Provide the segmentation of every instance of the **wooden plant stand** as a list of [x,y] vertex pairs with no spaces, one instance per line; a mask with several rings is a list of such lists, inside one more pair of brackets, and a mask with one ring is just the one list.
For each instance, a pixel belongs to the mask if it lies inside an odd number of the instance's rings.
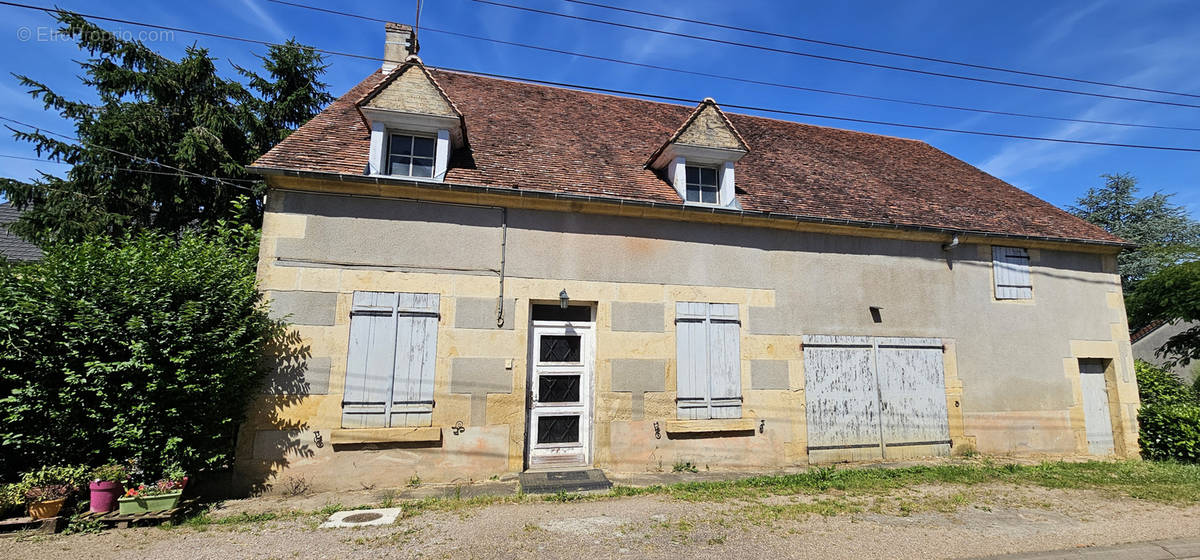
[[179,506],[168,510],[149,512],[143,512],[131,514],[121,514],[116,511],[105,513],[86,512],[78,516],[79,520],[92,521],[98,521],[104,523],[113,524],[118,528],[127,528],[137,523],[149,521],[159,523],[170,520],[184,511],[185,506],[182,502]]
[[31,532],[35,534],[55,534],[66,526],[66,518],[59,516],[36,520],[29,517],[20,517],[0,520],[0,537],[16,537]]

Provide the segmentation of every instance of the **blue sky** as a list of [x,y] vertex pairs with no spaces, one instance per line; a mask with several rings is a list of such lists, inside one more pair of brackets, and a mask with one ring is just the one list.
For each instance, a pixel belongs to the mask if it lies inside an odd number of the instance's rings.
[[[1200,132],[1129,128],[989,115],[849,98],[677,74],[459,38],[432,31],[442,29],[663,66],[870,95],[1073,118],[1200,128],[1200,108],[1168,106],[1038,91],[903,73],[691,40],[523,12],[461,0],[426,0],[421,19],[421,55],[426,64],[690,98],[714,97],[719,103],[759,106],[839,116],[1025,135],[1137,144],[1200,147]],[[1019,0],[1006,2],[909,0],[817,3],[754,0],[667,2],[600,0],[612,4],[788,34],[961,61],[1188,93],[1200,92],[1200,4],[1190,0],[1044,2]],[[1177,192],[1175,199],[1200,220],[1200,154],[1046,143],[810,119],[793,120],[923,140],[1063,208],[1089,188],[1101,184],[1100,173],[1128,172],[1139,178],[1144,191]],[[383,24],[314,12],[258,0],[202,0],[188,3],[135,0],[104,2],[59,0],[56,5],[81,12],[272,41],[293,38],[322,49],[381,56]],[[85,56],[70,42],[52,36],[53,23],[45,13],[0,6],[6,28],[0,35],[0,113],[60,132],[71,132],[70,123],[44,110],[18,86],[11,74],[25,74],[46,82],[65,96],[88,98],[73,61]],[[1139,92],[988,72],[714,29],[549,0],[506,0],[511,3],[644,26],[832,56],[987,78],[1200,105],[1200,99]],[[232,76],[230,62],[253,67],[265,47],[177,33],[173,36],[143,35],[151,47],[175,59],[192,43],[208,48]],[[414,1],[357,0],[353,2],[299,1],[412,24]],[[332,92],[339,95],[378,67],[376,62],[330,55],[327,77]],[[0,176],[27,178],[42,170],[61,173],[65,166],[2,157]],[[0,154],[33,157],[32,149],[3,132]],[[103,24],[106,28],[137,37],[147,29],[125,24]]]

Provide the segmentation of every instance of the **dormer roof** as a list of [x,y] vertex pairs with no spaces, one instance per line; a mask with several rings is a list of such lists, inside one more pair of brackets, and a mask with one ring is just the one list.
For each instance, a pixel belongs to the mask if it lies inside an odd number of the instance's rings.
[[402,122],[406,120],[424,121],[453,120],[455,126],[449,126],[454,146],[465,145],[465,127],[462,113],[418,57],[414,55],[408,57],[405,62],[389,72],[356,103],[368,127],[373,120],[382,119],[393,122]]
[[689,146],[730,152],[731,159],[738,159],[750,151],[749,146],[733,124],[711,97],[703,100],[665,142],[652,154],[647,162],[647,166],[652,168],[661,167],[662,163],[659,159],[672,145]]

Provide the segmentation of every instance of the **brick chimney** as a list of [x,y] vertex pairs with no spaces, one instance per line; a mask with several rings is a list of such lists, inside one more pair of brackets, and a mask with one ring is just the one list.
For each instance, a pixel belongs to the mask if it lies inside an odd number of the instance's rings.
[[417,54],[419,46],[414,29],[408,25],[388,21],[385,25],[385,47],[381,72],[387,73],[406,60],[408,56]]

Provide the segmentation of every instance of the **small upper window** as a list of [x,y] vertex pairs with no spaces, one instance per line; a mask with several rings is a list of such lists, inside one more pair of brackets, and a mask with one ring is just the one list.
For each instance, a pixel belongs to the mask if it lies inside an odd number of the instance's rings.
[[392,134],[390,138],[388,155],[389,174],[416,177],[433,177],[435,156],[435,142],[433,138],[401,134]]
[[1033,298],[1032,289],[1030,259],[1026,248],[1004,247],[993,247],[993,274],[996,299],[1004,300],[1021,299],[1029,299]]
[[718,172],[716,168],[699,166],[686,165],[686,201],[713,204],[718,204]]

